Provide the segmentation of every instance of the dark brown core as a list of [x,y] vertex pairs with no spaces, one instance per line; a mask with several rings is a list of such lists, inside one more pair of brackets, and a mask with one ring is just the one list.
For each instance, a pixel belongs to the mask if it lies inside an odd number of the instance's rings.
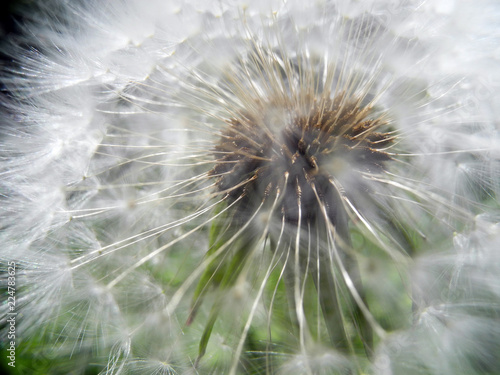
[[215,150],[216,164],[210,173],[217,180],[217,188],[231,203],[239,198],[238,211],[243,217],[254,212],[259,203],[280,192],[280,198],[276,212],[288,223],[313,223],[321,213],[321,207],[325,208],[331,222],[336,226],[341,194],[354,195],[366,193],[367,187],[361,175],[380,172],[390,157],[384,150],[392,141],[392,135],[378,131],[387,124],[380,118],[371,118],[373,112],[371,108],[362,106],[356,101],[346,101],[340,97],[333,100],[323,99],[312,103],[309,110],[300,115],[291,111],[289,117],[279,129],[272,129],[263,116],[246,114],[237,119],[228,120],[228,126]]

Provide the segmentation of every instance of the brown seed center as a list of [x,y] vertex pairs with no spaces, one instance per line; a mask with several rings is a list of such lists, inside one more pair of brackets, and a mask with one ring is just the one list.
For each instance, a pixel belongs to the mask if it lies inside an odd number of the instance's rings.
[[259,204],[278,191],[282,192],[279,212],[288,223],[312,223],[320,213],[320,206],[326,207],[331,222],[335,224],[341,194],[333,182],[341,185],[347,194],[358,194],[367,189],[361,174],[380,172],[390,157],[384,150],[392,142],[393,136],[378,130],[387,125],[370,107],[362,107],[359,101],[346,101],[343,95],[335,99],[322,99],[311,104],[310,109],[301,114],[290,110],[285,119],[270,124],[265,110],[255,114],[246,114],[228,121],[228,127],[214,151],[216,163],[210,174],[217,179],[217,189],[233,202],[240,197],[238,212],[244,217],[252,213]]

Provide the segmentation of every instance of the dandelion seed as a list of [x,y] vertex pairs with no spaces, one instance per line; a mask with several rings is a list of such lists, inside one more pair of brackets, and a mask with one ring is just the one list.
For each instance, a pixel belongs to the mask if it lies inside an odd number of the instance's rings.
[[[14,260],[18,267],[19,350],[21,367],[49,357],[38,373],[67,373],[70,367],[107,374],[143,373],[164,374],[363,374],[468,374],[497,372],[499,286],[495,279],[498,269],[498,131],[496,127],[494,83],[482,85],[487,74],[495,82],[497,71],[487,44],[498,40],[494,18],[479,15],[477,6],[459,3],[322,1],[304,5],[296,1],[242,3],[238,1],[199,2],[65,2],[56,0],[38,5],[23,34],[14,37],[4,51],[16,61],[2,76],[5,87],[2,99],[4,125],[1,130],[2,264]],[[452,26],[468,12],[474,16],[465,32],[482,46],[455,48],[445,38],[467,39]],[[483,22],[490,31],[486,36],[474,28]],[[495,15],[498,7],[484,0]],[[483,75],[477,64],[487,67]]]

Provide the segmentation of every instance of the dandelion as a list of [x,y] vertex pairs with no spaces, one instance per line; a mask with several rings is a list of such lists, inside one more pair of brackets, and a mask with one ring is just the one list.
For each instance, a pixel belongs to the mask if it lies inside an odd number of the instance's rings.
[[16,60],[3,76],[2,178],[2,263],[17,263],[18,363],[36,373],[92,372],[106,374],[364,374],[452,374],[497,373],[500,366],[495,355],[500,341],[498,272],[498,133],[495,117],[497,71],[490,48],[498,38],[493,15],[499,13],[493,2],[483,1],[483,7],[462,3],[322,1],[304,5],[297,1],[245,2],[70,2],[56,0],[38,4],[22,35],[16,36],[4,50]]

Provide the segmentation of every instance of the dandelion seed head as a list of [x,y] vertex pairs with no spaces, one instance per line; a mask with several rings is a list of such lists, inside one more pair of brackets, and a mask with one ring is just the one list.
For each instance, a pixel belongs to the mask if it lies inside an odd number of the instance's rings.
[[476,374],[500,367],[492,354],[498,347],[498,214],[499,175],[496,47],[498,6],[489,0],[476,4],[454,1],[241,1],[74,1],[46,0],[25,18],[25,30],[3,49],[14,60],[2,76],[5,91],[0,99],[6,126],[0,127],[0,170],[2,286],[8,280],[2,264],[17,261],[18,302],[24,318],[17,321],[24,352],[36,359],[50,351],[50,372],[68,373],[70,366],[98,366],[102,374],[150,373],[165,374],[211,373],[402,374]]

